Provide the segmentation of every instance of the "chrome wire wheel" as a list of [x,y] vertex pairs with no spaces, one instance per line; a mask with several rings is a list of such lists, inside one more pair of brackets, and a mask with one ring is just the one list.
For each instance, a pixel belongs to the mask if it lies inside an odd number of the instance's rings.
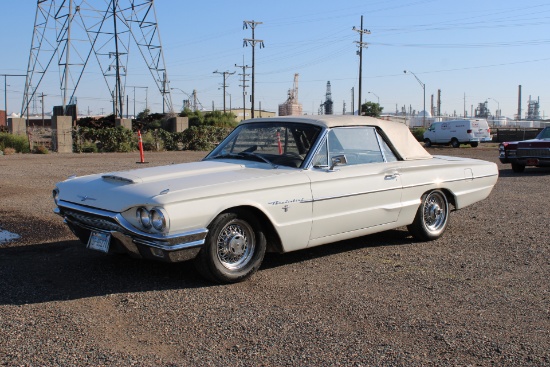
[[432,234],[436,235],[443,231],[447,223],[448,209],[448,204],[445,195],[439,191],[431,191],[426,197],[423,206],[423,220],[426,230]]
[[422,241],[430,241],[439,238],[445,230],[449,219],[449,206],[446,195],[441,190],[434,190],[424,194],[421,199],[421,203],[418,209],[415,217],[413,223],[407,226],[408,229],[415,239]]
[[248,265],[255,253],[255,236],[253,228],[245,221],[237,218],[230,221],[221,229],[217,238],[217,257],[222,266],[230,270],[240,270]]

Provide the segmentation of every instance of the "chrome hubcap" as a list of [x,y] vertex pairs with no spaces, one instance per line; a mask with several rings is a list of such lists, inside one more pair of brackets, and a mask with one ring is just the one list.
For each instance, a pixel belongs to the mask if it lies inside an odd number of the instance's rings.
[[254,232],[248,223],[239,219],[235,219],[227,224],[221,231],[217,239],[217,256],[221,264],[228,269],[233,270],[238,270],[245,266],[251,259],[254,253],[255,243]]
[[437,193],[431,193],[426,199],[424,210],[424,221],[427,229],[432,232],[436,232],[441,230],[445,226],[446,220],[446,210],[447,204],[445,199],[442,194],[435,192]]

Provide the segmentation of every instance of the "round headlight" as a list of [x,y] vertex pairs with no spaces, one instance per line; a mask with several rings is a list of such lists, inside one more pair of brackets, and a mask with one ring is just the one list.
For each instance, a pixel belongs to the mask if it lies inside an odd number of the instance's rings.
[[59,190],[60,189],[55,188],[52,192],[52,196],[54,201],[56,205],[58,204]]
[[141,207],[137,209],[136,214],[137,218],[139,222],[143,227],[147,229],[151,228],[151,220],[149,211],[145,208]]
[[166,218],[165,216],[160,209],[156,208],[152,210],[150,214],[152,225],[155,229],[159,231],[163,231],[166,227]]

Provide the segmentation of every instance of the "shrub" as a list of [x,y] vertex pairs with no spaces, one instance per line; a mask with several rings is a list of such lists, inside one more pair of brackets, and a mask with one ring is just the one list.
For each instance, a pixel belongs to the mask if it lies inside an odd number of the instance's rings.
[[143,134],[142,135],[143,149],[147,151],[164,151],[164,142],[161,136],[160,137],[159,131],[165,131],[163,130],[156,130],[152,131],[149,131]]
[[15,152],[22,153],[28,153],[30,152],[28,139],[27,136],[8,134],[10,133],[0,133],[0,146],[3,146],[5,150],[5,148],[14,148]]
[[422,127],[419,127],[411,129],[411,132],[418,142],[423,142],[423,139],[424,141],[423,135],[426,129]]
[[82,127],[78,128],[73,131],[74,150],[78,152],[83,152],[84,147],[90,148],[90,144],[95,144],[98,151],[105,152],[129,152],[135,150],[136,146],[135,138],[132,131],[119,126],[120,127],[95,129],[96,128]]
[[182,134],[182,145],[184,150],[196,150],[205,151],[213,149],[232,129],[231,128],[208,126],[203,126],[199,127],[192,127],[186,130]]
[[96,144],[92,142],[84,142],[81,146],[80,151],[78,152],[89,153],[96,153],[98,152],[98,148]]
[[16,153],[15,149],[13,148],[7,147],[6,149],[5,147],[3,151],[4,155],[11,155]]
[[44,146],[42,145],[38,145],[34,147],[33,153],[38,154],[48,154],[49,152],[49,150]]

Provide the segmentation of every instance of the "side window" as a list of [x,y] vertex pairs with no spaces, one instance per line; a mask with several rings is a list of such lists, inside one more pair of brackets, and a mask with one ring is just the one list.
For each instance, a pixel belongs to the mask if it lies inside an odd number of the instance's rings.
[[[346,155],[347,165],[352,165],[384,162],[384,157],[379,144],[379,137],[374,127],[354,127],[350,128],[335,128],[330,131],[328,135],[329,162],[334,157],[338,155]],[[391,152],[388,146],[385,147]]]
[[398,159],[389,146],[383,138],[383,137],[378,134],[378,137],[382,151],[383,154],[386,162],[393,162],[398,161]]
[[317,168],[325,167],[329,167],[328,158],[328,154],[327,141],[325,140],[322,145],[321,147],[315,156],[312,162],[313,166]]

